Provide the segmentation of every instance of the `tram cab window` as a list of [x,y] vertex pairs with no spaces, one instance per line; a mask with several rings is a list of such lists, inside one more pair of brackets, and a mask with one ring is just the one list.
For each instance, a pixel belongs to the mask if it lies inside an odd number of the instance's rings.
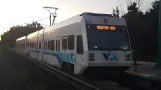
[[51,43],[51,50],[53,50],[54,52],[55,48],[55,40],[52,40]]
[[63,36],[62,39],[62,48],[63,50],[67,50],[67,36]]
[[83,48],[83,44],[82,35],[78,35],[77,38],[77,53],[82,55],[84,52]]
[[74,35],[69,35],[68,38],[68,49],[74,49]]

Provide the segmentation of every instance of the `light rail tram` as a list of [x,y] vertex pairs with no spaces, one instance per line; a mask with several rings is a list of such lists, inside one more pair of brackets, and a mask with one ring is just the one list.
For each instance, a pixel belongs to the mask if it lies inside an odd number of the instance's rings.
[[16,52],[41,61],[47,64],[55,66],[64,70],[66,70],[78,75],[85,74],[105,74],[111,72],[121,72],[127,70],[131,65],[131,60],[132,62],[131,55],[132,57],[131,48],[129,40],[129,36],[127,27],[126,22],[124,18],[116,18],[109,14],[90,13],[86,12],[75,16],[59,23],[54,24],[54,25],[32,33],[26,36],[19,38],[16,40],[16,44],[14,48]]

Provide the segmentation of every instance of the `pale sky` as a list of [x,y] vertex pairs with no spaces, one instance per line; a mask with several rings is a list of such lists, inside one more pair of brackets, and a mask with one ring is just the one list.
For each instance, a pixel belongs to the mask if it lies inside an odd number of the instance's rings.
[[[24,25],[24,23],[29,23],[33,21],[38,20],[42,18],[47,17],[49,16],[49,12],[45,9],[44,9],[41,7],[48,6],[53,6],[55,3],[55,7],[59,8],[58,13],[58,15],[56,19],[56,22],[59,22],[66,19],[78,14],[85,12],[91,12],[102,13],[106,13],[111,14],[114,7],[115,9],[117,5],[118,6],[122,6],[124,9],[125,11],[126,4],[125,2],[126,0],[59,0],[61,1],[57,0],[4,0],[0,2],[0,34],[1,34],[6,31],[11,27],[14,25]],[[39,21],[39,23],[47,25],[49,25],[49,19],[44,19],[46,20]],[[57,2],[59,3],[56,4],[56,2]],[[120,2],[118,3],[117,1],[118,1]]]

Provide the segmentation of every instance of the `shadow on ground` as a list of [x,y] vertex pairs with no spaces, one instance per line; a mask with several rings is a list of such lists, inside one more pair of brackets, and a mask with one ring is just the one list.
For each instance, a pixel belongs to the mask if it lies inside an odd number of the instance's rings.
[[24,59],[16,54],[5,49],[1,47],[0,48],[0,90],[71,90],[72,86],[69,84],[60,79],[54,75],[38,66],[33,63],[29,61]]

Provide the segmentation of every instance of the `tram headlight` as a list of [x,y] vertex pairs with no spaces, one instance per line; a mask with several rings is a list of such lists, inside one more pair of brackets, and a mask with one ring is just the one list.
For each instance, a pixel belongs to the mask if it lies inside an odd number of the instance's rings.
[[130,61],[131,59],[131,55],[130,54],[126,54],[126,61]]
[[126,54],[126,57],[130,57],[130,54]]
[[94,61],[94,53],[89,53],[89,61]]
[[130,58],[126,58],[126,61],[130,61],[131,59]]

